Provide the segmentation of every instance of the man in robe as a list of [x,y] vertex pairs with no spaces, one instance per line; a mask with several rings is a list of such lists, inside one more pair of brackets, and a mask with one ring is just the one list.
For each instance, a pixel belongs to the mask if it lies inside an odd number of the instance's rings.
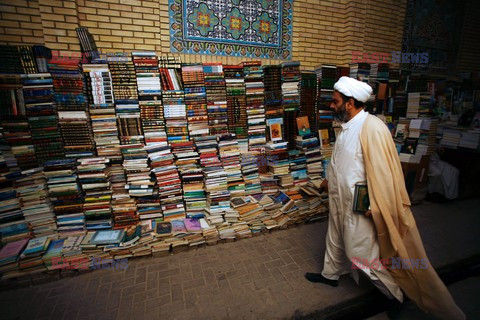
[[[364,111],[364,105],[372,93],[372,88],[366,83],[347,77],[341,77],[335,85],[331,106],[337,119],[343,123],[336,141],[331,161],[327,169],[327,178],[321,185],[329,192],[329,222],[326,240],[326,248],[323,271],[319,273],[306,273],[305,276],[309,281],[322,283],[337,287],[339,276],[353,272],[354,278],[358,270],[365,273],[376,287],[389,298],[403,302],[403,292],[424,311],[442,319],[465,319],[463,312],[457,307],[447,289],[436,273],[428,260],[413,217],[400,163],[396,148],[387,126],[379,119]],[[367,184],[370,209],[363,213],[353,212],[355,184]]]

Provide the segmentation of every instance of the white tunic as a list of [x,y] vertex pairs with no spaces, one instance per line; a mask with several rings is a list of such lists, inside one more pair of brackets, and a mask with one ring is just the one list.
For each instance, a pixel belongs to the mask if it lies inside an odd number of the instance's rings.
[[[363,155],[360,140],[360,132],[369,113],[362,110],[348,122],[343,124],[339,135],[336,141],[331,161],[327,169],[327,174],[329,193],[329,222],[326,241],[326,248],[324,264],[322,275],[327,278],[333,280],[338,279],[340,275],[352,272],[352,259],[374,263],[379,261],[379,250],[374,223],[371,217],[353,212],[353,203],[355,183],[367,183]],[[403,297],[400,289],[386,269],[383,269],[378,265],[373,269],[367,267],[360,269],[367,274],[375,285],[388,296],[393,296],[401,301]],[[384,287],[388,288],[387,293]]]

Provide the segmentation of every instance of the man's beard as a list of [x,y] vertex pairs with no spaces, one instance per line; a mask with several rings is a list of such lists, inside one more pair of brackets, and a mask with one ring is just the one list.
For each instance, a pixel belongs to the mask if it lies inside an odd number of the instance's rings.
[[334,109],[334,119],[337,121],[342,122],[346,122],[347,118],[346,105],[344,102],[341,107],[338,111]]

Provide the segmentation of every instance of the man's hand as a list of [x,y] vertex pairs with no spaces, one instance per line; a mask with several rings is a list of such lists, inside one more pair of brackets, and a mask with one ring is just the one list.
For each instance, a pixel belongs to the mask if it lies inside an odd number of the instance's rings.
[[320,192],[324,192],[328,193],[328,180],[326,179],[324,179],[320,186]]
[[371,217],[372,213],[371,210],[367,210],[365,213],[365,216],[370,217]]

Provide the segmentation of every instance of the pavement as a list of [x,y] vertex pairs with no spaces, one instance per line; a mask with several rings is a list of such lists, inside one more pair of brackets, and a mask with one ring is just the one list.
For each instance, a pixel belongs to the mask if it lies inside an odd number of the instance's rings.
[[[129,260],[127,270],[98,270],[27,287],[0,290],[0,308],[3,319],[231,319],[388,319],[380,300],[384,299],[368,281],[361,281],[358,286],[349,275],[343,276],[336,288],[308,282],[304,277],[304,272],[320,272],[322,268],[327,221],[296,226],[285,230],[277,230],[260,236],[233,242],[203,247],[163,257],[148,257]],[[457,303],[471,319],[480,318],[480,309],[477,298],[480,287],[478,272],[480,252],[480,198],[475,198],[438,204],[425,202],[412,208],[430,261],[447,284]],[[399,319],[431,319],[410,302],[406,302],[399,315]]]

